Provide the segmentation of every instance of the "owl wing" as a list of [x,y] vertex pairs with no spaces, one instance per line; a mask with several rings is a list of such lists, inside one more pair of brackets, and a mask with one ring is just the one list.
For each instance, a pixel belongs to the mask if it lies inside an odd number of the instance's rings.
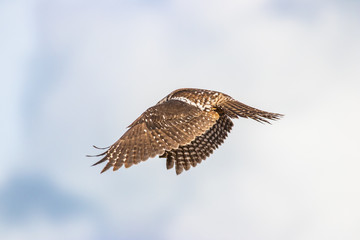
[[259,122],[271,123],[270,122],[266,120],[276,120],[283,116],[282,114],[273,113],[264,111],[251,107],[231,98],[229,98],[223,101],[222,101],[218,104],[218,108],[219,108],[227,115],[232,118],[236,118],[241,117],[246,118],[250,118]]
[[125,165],[126,168],[152,157],[164,154],[165,151],[169,151],[173,149],[177,149],[180,145],[185,145],[194,140],[197,136],[201,135],[214,125],[219,117],[218,113],[214,111],[203,111],[197,107],[177,100],[169,100],[169,101],[156,105],[148,109],[137,119],[130,125],[128,131],[106,151],[96,156],[105,156],[93,165],[108,161],[102,171],[103,172],[112,167],[114,171]]
[[173,150],[167,151],[160,157],[167,158],[167,164],[166,162],[167,169],[171,169],[175,166],[176,174],[180,174],[184,169],[189,170],[191,166],[194,167],[203,160],[211,154],[212,154],[214,150],[220,146],[226,138],[229,132],[231,131],[233,124],[230,118],[226,115],[222,115],[212,127],[203,134],[198,136],[190,143]]

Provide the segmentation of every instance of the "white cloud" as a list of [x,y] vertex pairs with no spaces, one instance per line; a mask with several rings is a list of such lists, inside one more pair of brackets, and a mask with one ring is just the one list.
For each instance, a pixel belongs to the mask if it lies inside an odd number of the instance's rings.
[[70,221],[66,222],[49,222],[48,219],[38,218],[34,217],[32,223],[25,225],[20,226],[22,231],[19,231],[19,228],[2,229],[2,234],[1,232],[2,239],[12,240],[31,239],[36,239],[41,240],[52,239],[56,240],[59,239],[97,239],[93,236],[96,236],[96,228],[93,223],[89,223],[87,219],[74,219]]
[[23,136],[21,121],[21,112],[20,105],[22,100],[21,97],[26,76],[27,68],[26,63],[34,48],[35,35],[34,34],[34,27],[32,19],[32,5],[31,1],[20,2],[22,1],[12,2],[5,1],[0,4],[0,31],[2,36],[0,39],[0,61],[1,69],[0,73],[1,85],[0,104],[1,114],[0,127],[2,136],[0,143],[2,147],[0,152],[3,159],[0,170],[0,185],[9,175],[9,171],[12,167],[8,162],[18,163],[21,157],[21,151],[19,152],[17,148],[18,144],[22,140]]
[[[356,224],[360,211],[358,205],[360,194],[355,184],[359,181],[359,152],[357,148],[360,115],[357,109],[360,71],[357,64],[360,57],[358,16],[350,14],[334,2],[308,1],[302,11],[312,8],[312,14],[282,14],[273,5],[273,1],[175,1],[154,6],[137,6],[129,4],[109,5],[97,3],[73,5],[66,3],[49,4],[42,14],[45,23],[38,23],[39,31],[45,35],[43,40],[54,58],[62,57],[62,67],[55,87],[48,93],[38,92],[45,95],[36,130],[28,150],[32,159],[22,163],[22,167],[47,170],[57,183],[72,192],[78,192],[94,201],[115,232],[134,237],[140,229],[149,235],[169,239],[338,239],[344,236],[348,239],[356,239],[359,235]],[[248,104],[262,109],[286,114],[284,119],[271,125],[263,125],[243,119],[234,120],[235,127],[226,143],[200,166],[178,177],[171,171],[166,171],[163,159],[153,159],[132,168],[98,175],[99,168],[88,168],[92,161],[83,159],[91,144],[106,145],[117,139],[136,116],[175,88],[188,86],[208,88],[223,91]],[[64,227],[48,226],[50,232],[56,232]]]

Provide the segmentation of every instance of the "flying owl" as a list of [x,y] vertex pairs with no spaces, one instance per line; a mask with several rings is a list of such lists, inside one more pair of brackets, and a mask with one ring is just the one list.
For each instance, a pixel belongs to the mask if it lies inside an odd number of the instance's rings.
[[168,170],[175,166],[176,174],[182,173],[184,169],[188,170],[207,158],[217,148],[222,144],[234,125],[230,118],[246,117],[261,122],[270,123],[266,120],[277,120],[282,116],[281,114],[266,112],[246,105],[221,92],[200,89],[184,88],[173,91],[155,105],[149,108],[129,126],[123,136],[112,145],[104,152],[95,157],[103,156],[104,157],[92,166],[105,162],[107,163],[100,173],[102,173],[111,168],[115,171],[124,166],[127,168],[153,157],[159,155],[160,158],[166,158],[166,166]]

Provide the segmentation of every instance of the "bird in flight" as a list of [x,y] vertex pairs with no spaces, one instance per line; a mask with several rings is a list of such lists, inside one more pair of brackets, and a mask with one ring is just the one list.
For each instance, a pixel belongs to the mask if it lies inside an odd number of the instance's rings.
[[160,158],[166,158],[166,165],[167,169],[175,168],[176,174],[181,174],[184,169],[188,170],[207,158],[217,148],[221,145],[231,130],[233,125],[231,118],[250,118],[259,122],[269,123],[269,120],[277,120],[283,115],[264,111],[246,105],[221,92],[201,89],[187,88],[183,88],[172,92],[161,100],[155,105],[149,108],[130,125],[128,130],[114,144],[107,148],[105,152],[94,156],[97,157],[103,156],[95,165],[105,162],[107,163],[100,173],[102,173],[111,168],[115,171],[124,166],[127,168],[153,157],[159,155]]

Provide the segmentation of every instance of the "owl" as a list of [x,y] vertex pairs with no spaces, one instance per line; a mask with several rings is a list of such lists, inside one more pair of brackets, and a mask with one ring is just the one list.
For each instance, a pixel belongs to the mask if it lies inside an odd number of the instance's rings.
[[176,174],[181,174],[182,172],[196,166],[212,154],[224,141],[233,127],[232,118],[250,118],[259,122],[269,123],[269,120],[277,120],[283,115],[264,111],[246,105],[221,92],[201,89],[187,88],[182,88],[174,91],[162,99],[155,105],[149,108],[134,121],[128,128],[129,128],[114,144],[107,148],[105,152],[94,156],[102,158],[92,166],[105,162],[106,164],[101,173],[111,168],[115,171],[122,167],[128,168],[141,162],[158,155],[161,158],[165,158],[167,170],[175,167]]

